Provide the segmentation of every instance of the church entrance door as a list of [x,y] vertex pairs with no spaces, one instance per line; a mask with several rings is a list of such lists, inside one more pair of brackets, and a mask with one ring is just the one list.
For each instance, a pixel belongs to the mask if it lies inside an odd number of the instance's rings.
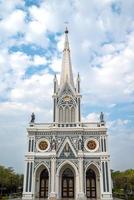
[[96,198],[96,177],[95,173],[92,169],[88,169],[90,170],[87,170],[86,175],[86,194],[87,198]]
[[62,198],[74,198],[74,175],[71,169],[67,168],[68,169],[65,169],[62,175]]
[[45,169],[41,172],[40,177],[40,198],[47,198],[48,196],[48,183],[49,177],[47,169]]

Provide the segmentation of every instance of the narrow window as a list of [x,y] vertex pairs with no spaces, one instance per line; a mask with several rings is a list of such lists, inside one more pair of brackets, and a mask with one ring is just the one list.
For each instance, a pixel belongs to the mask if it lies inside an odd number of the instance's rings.
[[32,140],[32,153],[34,150],[34,140]]
[[29,188],[29,192],[31,192],[32,180],[32,172],[33,168],[32,170],[33,166],[33,163],[31,161],[30,172],[30,177],[29,181],[30,179]]
[[105,163],[106,167],[106,174],[107,186],[107,192],[109,192],[109,184],[108,171],[108,163],[107,162]]
[[102,162],[102,166],[103,174],[103,188],[104,192],[106,192],[106,188],[105,179],[105,169],[104,162]]
[[106,139],[104,137],[104,150],[106,153]]
[[27,170],[26,175],[26,192],[28,192],[28,188],[29,176],[29,162],[27,163],[27,167],[26,172]]
[[101,138],[101,143],[102,153],[104,151],[103,148],[103,138]]
[[31,150],[31,139],[29,139],[28,152],[32,151]]

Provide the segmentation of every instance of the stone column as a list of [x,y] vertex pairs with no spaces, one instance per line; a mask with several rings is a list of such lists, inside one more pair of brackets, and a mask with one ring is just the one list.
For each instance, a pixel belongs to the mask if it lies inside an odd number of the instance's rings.
[[83,154],[82,150],[79,150],[78,157],[79,155],[79,160],[78,158],[79,162],[79,190],[78,199],[82,200],[85,199],[84,188],[84,183],[83,168]]
[[26,160],[25,173],[24,180],[23,195],[22,199],[30,199],[28,200],[32,199],[33,195],[32,187],[33,185],[33,181],[32,183],[33,177],[33,164],[32,160]]
[[50,172],[51,178],[50,176],[51,180],[51,192],[49,198],[51,200],[55,200],[56,198],[55,188],[55,184],[56,176],[55,177],[56,173],[56,163],[55,150],[53,150],[53,154],[54,153],[51,159],[51,174]]

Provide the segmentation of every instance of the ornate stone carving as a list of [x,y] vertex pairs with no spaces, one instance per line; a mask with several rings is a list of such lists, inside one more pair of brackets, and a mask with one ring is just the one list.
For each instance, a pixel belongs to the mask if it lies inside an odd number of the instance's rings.
[[53,136],[51,146],[52,150],[56,150],[56,141],[55,136]]
[[83,144],[82,139],[82,138],[83,137],[79,136],[78,145],[78,149],[81,150],[83,149],[82,142]]

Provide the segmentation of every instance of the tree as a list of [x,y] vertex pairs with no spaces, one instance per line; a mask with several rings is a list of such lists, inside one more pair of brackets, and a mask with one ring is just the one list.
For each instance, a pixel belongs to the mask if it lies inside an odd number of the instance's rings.
[[9,194],[18,192],[18,190],[20,187],[22,192],[23,180],[23,175],[17,174],[15,173],[14,169],[10,167],[9,168],[3,167],[5,166],[0,166],[0,193],[1,195],[5,194],[3,195],[7,194],[7,195]]
[[113,170],[112,175],[114,190],[115,192],[119,192],[123,191],[125,195],[125,193],[128,193],[129,194],[134,192],[134,169],[129,169],[125,171],[120,172],[122,171],[114,171]]

